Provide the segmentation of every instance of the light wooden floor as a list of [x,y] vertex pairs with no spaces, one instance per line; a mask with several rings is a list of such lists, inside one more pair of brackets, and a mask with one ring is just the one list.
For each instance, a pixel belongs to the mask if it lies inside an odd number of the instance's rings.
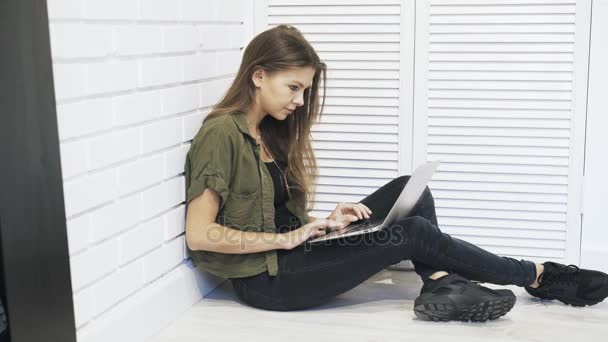
[[291,312],[276,312],[257,309],[240,302],[233,293],[230,282],[225,282],[205,298],[191,308],[149,342],[230,341],[278,341],[285,342],[308,341],[412,341],[424,338],[428,341],[492,341],[608,341],[608,303],[604,302],[591,307],[577,308],[551,301],[542,301],[528,295],[523,288],[512,286],[485,285],[492,288],[509,288],[517,295],[517,304],[507,315],[496,320],[483,323],[459,322],[438,323],[419,321],[413,313],[413,303],[422,283],[414,272],[384,270],[356,288],[335,298],[323,306],[308,310]]

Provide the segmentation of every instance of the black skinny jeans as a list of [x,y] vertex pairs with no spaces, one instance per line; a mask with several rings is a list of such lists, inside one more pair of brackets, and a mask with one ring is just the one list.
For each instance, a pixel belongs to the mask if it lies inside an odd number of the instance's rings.
[[[425,279],[437,271],[457,273],[471,280],[504,285],[528,286],[535,281],[536,269],[534,262],[498,256],[467,242],[441,232],[438,227],[433,196],[428,186],[409,217],[400,220],[380,231],[330,240],[314,244],[304,243],[291,250],[278,250],[278,276],[270,277],[267,271],[254,276],[230,279],[236,294],[242,301],[252,306],[266,310],[285,311],[304,309],[322,305],[331,298],[350,290],[389,266],[404,260],[412,260],[416,273]],[[394,179],[360,201],[372,210],[372,215],[386,215],[411,176],[402,176]]]

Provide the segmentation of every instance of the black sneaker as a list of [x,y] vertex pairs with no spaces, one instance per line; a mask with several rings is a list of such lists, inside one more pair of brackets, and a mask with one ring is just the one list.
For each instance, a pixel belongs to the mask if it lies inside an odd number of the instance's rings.
[[511,290],[494,290],[484,287],[457,274],[453,273],[435,280],[430,280],[422,287],[420,296],[415,299],[414,306],[414,312],[417,317],[426,321],[471,321],[480,322],[497,319],[510,311],[516,302],[516,298]]
[[544,262],[544,271],[538,288],[525,287],[525,290],[531,295],[543,299],[552,300],[556,299],[563,303],[574,306],[583,307],[587,305],[591,306],[603,301],[608,295],[608,275],[602,272],[591,270],[581,269],[574,265],[567,265],[551,262]]

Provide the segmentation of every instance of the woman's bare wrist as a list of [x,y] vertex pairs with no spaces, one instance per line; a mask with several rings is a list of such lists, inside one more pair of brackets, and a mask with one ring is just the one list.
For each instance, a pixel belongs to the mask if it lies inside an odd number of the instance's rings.
[[289,244],[287,244],[289,240],[287,234],[289,233],[277,233],[277,243],[276,245],[277,249],[287,249],[288,245]]

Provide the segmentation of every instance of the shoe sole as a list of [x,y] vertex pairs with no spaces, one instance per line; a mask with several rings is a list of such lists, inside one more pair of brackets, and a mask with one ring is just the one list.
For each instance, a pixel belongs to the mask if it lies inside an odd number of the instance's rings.
[[558,301],[559,301],[567,305],[569,305],[575,307],[581,307],[590,306],[600,303],[596,301],[580,301],[574,300],[566,302],[566,301],[558,299]]
[[569,305],[575,307],[579,307],[592,306],[597,304],[601,302],[602,301],[595,301],[579,299],[560,299],[556,297],[554,298],[544,297],[539,294],[534,293],[534,291],[532,290],[527,293],[534,297],[544,300],[557,300],[563,303],[564,304]]
[[601,302],[599,301],[595,301],[575,300],[577,299],[571,300],[564,300],[556,298],[545,298],[537,296],[532,296],[539,299],[548,301],[557,300],[562,303],[566,305],[569,305],[575,307],[579,307],[592,306],[597,304]]
[[488,320],[493,320],[505,315],[512,309],[516,301],[516,297],[509,297],[498,299],[489,299],[477,304],[462,308],[457,308],[453,305],[449,304],[422,304],[414,306],[414,313],[420,319],[426,321],[445,322],[449,321],[476,322],[484,322]]

